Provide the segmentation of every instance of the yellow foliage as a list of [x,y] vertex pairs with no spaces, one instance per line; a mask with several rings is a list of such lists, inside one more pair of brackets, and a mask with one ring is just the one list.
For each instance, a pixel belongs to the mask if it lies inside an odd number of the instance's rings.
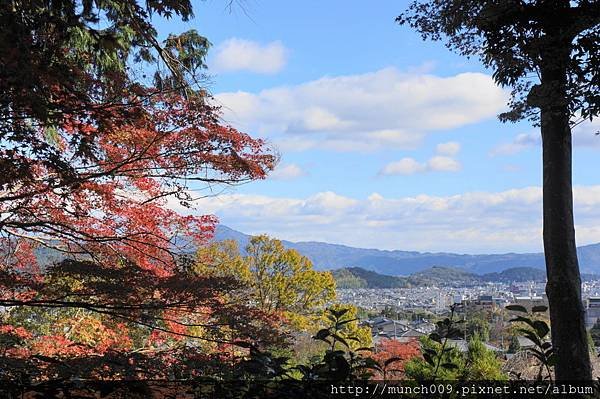
[[331,273],[315,271],[311,261],[294,250],[285,248],[281,242],[264,235],[253,237],[246,248],[247,256],[242,256],[235,241],[225,241],[204,247],[197,254],[197,263],[194,269],[196,273],[217,276],[229,276],[237,278],[247,286],[249,293],[249,299],[243,292],[242,296],[252,302],[263,311],[279,313],[285,317],[294,330],[312,330],[324,306],[335,298],[335,282]]

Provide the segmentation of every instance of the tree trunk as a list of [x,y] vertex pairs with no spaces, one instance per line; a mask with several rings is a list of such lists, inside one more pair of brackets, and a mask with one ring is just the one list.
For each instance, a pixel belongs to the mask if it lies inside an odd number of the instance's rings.
[[573,213],[572,182],[572,144],[569,109],[566,103],[566,63],[560,61],[561,57],[569,55],[552,51],[548,54],[550,60],[542,69],[542,89],[540,94],[545,98],[541,107],[541,129],[543,144],[543,236],[547,278],[546,292],[549,302],[552,342],[557,360],[555,368],[556,380],[592,380],[591,369],[585,323],[584,309],[581,296],[581,282],[576,249]]

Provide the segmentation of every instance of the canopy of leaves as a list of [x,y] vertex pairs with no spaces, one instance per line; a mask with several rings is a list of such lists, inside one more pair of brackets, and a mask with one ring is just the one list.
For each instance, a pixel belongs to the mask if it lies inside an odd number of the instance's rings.
[[[186,21],[193,16],[189,0],[161,1],[34,1],[2,1],[0,5],[0,180],[0,305],[7,309],[0,317],[6,340],[2,342],[2,371],[32,378],[54,378],[62,374],[87,376],[140,374],[161,378],[177,368],[201,369],[195,361],[209,353],[232,353],[230,344],[259,345],[265,338],[278,340],[274,316],[247,304],[226,302],[231,292],[241,288],[234,278],[191,275],[182,255],[188,245],[199,246],[211,238],[217,218],[197,212],[187,216],[177,211],[193,206],[194,192],[212,191],[215,184],[236,184],[266,177],[278,158],[261,142],[220,122],[220,112],[200,85],[208,41],[192,30],[159,42],[152,18],[177,16]],[[52,261],[40,257],[41,249],[57,254]]]
[[491,350],[486,348],[483,342],[479,336],[475,335],[470,341],[468,347],[468,351],[466,355],[466,365],[463,371],[462,379],[468,381],[472,380],[476,381],[491,380],[506,380],[507,376],[503,374],[501,369],[502,363],[496,354]]
[[423,358],[417,357],[412,358],[404,364],[405,375],[409,378],[417,381],[450,380],[456,380],[460,378],[461,371],[464,367],[465,359],[456,347],[451,346],[445,347],[440,343],[433,340],[427,337],[421,337],[420,340]]
[[313,327],[327,303],[335,298],[335,284],[331,273],[315,271],[310,260],[294,250],[284,248],[281,241],[263,235],[253,237],[246,249],[247,256],[241,256],[235,242],[229,241],[208,245],[197,252],[196,273],[217,276],[228,276],[240,280],[247,288],[247,293],[239,300],[246,301],[250,298],[256,306],[266,312],[275,312],[283,315],[294,329],[307,330]]
[[415,339],[404,343],[394,339],[384,339],[376,345],[372,358],[378,363],[381,370],[374,374],[373,379],[383,379],[400,380],[405,378],[405,364],[413,358],[419,358],[421,354],[419,341]]

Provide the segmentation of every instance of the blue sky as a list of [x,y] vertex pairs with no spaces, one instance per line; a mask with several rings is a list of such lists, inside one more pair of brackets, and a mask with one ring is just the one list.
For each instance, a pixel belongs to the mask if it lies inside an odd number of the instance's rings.
[[[416,33],[393,22],[407,2],[310,1],[292,2],[258,0],[235,3],[230,10],[220,1],[196,2],[196,18],[188,22],[158,21],[161,34],[196,29],[213,43],[208,59],[211,91],[224,111],[224,120],[243,131],[265,139],[281,153],[281,163],[269,179],[226,190],[221,196],[200,201],[196,212],[216,213],[223,223],[247,233],[267,233],[283,239],[325,241],[356,246],[426,251],[489,252],[534,251],[541,250],[541,163],[539,132],[527,124],[501,124],[495,116],[504,110],[507,92],[497,87],[478,60],[468,60],[451,53],[440,43],[423,42]],[[599,212],[600,192],[595,171],[600,145],[594,134],[598,123],[579,126],[575,132],[575,154],[574,175],[578,240],[581,245],[600,241]]]

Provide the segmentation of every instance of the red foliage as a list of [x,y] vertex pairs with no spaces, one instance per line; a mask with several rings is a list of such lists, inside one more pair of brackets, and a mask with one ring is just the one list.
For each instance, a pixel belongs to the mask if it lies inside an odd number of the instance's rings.
[[[194,193],[212,194],[214,185],[233,184],[264,178],[278,159],[262,142],[221,123],[219,110],[205,92],[196,86],[197,70],[202,68],[208,42],[193,31],[169,37],[161,44],[152,22],[154,17],[177,15],[187,20],[192,14],[190,1],[160,2],[74,2],[26,3],[19,5],[0,3],[3,39],[0,50],[0,306],[4,307],[0,319],[0,377],[22,379],[21,370],[33,380],[79,375],[102,378],[145,375],[154,378],[169,377],[175,358],[183,368],[200,369],[194,361],[207,343],[215,345],[237,340],[260,342],[277,339],[275,318],[247,306],[227,303],[228,293],[241,287],[233,279],[193,276],[184,253],[211,238],[217,220],[213,215],[181,211],[193,207]],[[136,73],[133,64],[154,75],[152,87]],[[240,329],[234,336],[230,325]]]
[[[205,243],[212,235],[217,218],[210,215],[182,215],[175,209],[193,206],[193,189],[201,189],[214,184],[232,184],[264,177],[277,160],[260,141],[218,122],[218,109],[208,105],[205,98],[185,98],[179,95],[145,91],[141,100],[127,110],[127,123],[123,123],[121,108],[102,108],[103,123],[90,123],[88,115],[68,115],[56,129],[52,140],[64,158],[72,159],[70,175],[58,176],[55,166],[34,155],[20,160],[29,164],[32,175],[0,191],[0,305],[10,308],[75,308],[98,314],[102,319],[122,321],[126,323],[99,322],[97,334],[87,346],[60,333],[30,337],[15,350],[4,354],[24,356],[34,355],[68,357],[103,355],[116,351],[127,352],[131,341],[128,330],[133,324],[154,330],[146,343],[148,349],[165,350],[165,345],[191,337],[217,342],[229,342],[222,326],[236,325],[245,331],[234,338],[256,342],[275,338],[275,320],[270,316],[244,306],[225,305],[224,300],[226,293],[239,287],[232,279],[195,277],[187,273],[182,252]],[[65,260],[52,264],[35,254],[46,247]],[[88,140],[86,148],[94,151],[81,157],[80,140]],[[47,132],[43,126],[36,131],[42,138]],[[204,329],[201,337],[192,329],[199,326]],[[20,335],[25,333],[10,326],[3,326]],[[165,362],[170,357],[163,353],[161,357]]]
[[376,372],[373,379],[393,379],[398,380],[404,378],[404,366],[407,361],[415,357],[419,357],[421,354],[419,341],[416,339],[411,339],[405,343],[394,339],[382,339],[376,346],[372,357],[384,372]]

